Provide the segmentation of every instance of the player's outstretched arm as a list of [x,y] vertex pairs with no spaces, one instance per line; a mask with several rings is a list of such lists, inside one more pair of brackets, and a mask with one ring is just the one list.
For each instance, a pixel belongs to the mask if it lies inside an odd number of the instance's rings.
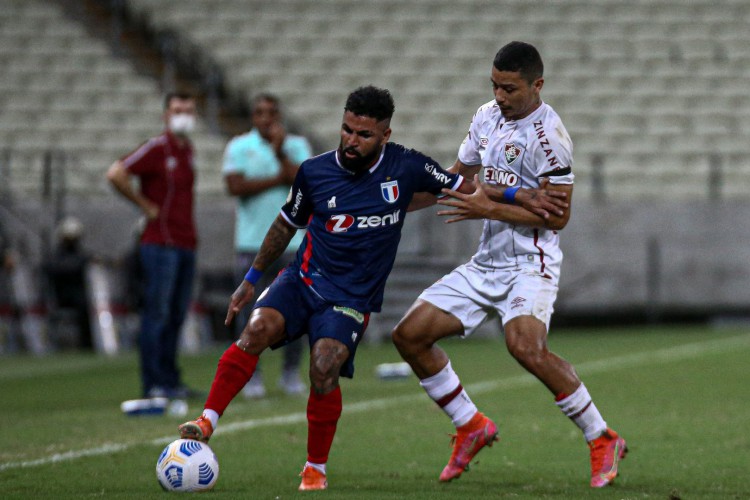
[[[480,165],[471,166],[463,164],[460,160],[457,160],[447,171],[451,173],[458,173],[464,177],[464,181],[461,185],[458,191],[466,194],[474,192],[475,187],[474,183],[471,179],[476,177],[477,173],[481,167]],[[425,192],[419,192],[414,194],[406,212],[410,212],[432,206],[437,202],[438,196]]]
[[[280,215],[278,215],[267,232],[260,249],[251,267],[260,273],[266,270],[269,266],[281,256],[289,244],[297,229],[287,223],[285,219]],[[225,325],[229,325],[237,313],[252,300],[254,293],[254,285],[245,279],[240,284],[231,296],[225,321]]]
[[438,201],[439,204],[450,207],[452,209],[439,211],[437,215],[450,216],[449,223],[472,219],[492,219],[532,227],[544,227],[557,230],[564,228],[570,218],[570,200],[572,193],[572,185],[550,185],[545,188],[549,191],[562,192],[567,205],[562,211],[562,215],[550,214],[547,218],[532,212],[521,206],[499,203],[493,200],[488,192],[488,186],[479,183],[475,175],[476,190],[471,194],[467,194],[445,189],[443,193],[449,196]]
[[411,212],[422,209],[427,208],[435,204],[437,200],[437,196],[430,193],[424,192],[416,192],[413,196],[407,208],[407,212]]
[[[515,204],[519,205],[531,212],[545,219],[549,219],[552,216],[564,217],[565,209],[569,208],[568,195],[566,191],[548,188],[549,182],[546,178],[538,189],[524,188],[519,188],[515,194]],[[507,187],[501,187],[485,185],[485,190],[491,200],[501,203],[507,203],[503,195]]]

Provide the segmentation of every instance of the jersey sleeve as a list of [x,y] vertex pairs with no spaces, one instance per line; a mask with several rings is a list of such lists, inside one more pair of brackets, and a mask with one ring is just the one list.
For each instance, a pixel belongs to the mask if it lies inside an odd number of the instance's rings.
[[436,161],[429,157],[420,154],[421,158],[417,160],[418,162],[416,170],[418,173],[415,185],[415,192],[427,192],[433,194],[440,194],[441,190],[445,188],[456,190],[460,187],[464,180],[462,176],[456,173],[451,173],[443,169]]
[[282,206],[280,214],[291,225],[299,229],[306,228],[313,211],[313,205],[311,196],[308,187],[303,163],[298,172],[291,188],[285,204]]
[[542,137],[537,136],[535,147],[531,150],[535,174],[539,178],[548,178],[551,184],[573,184],[574,176],[572,169],[573,157],[572,159],[573,147],[572,140],[561,121],[557,120],[549,124],[550,128],[545,130]]
[[162,148],[157,138],[152,138],[143,144],[132,152],[121,159],[122,164],[129,173],[138,176],[148,175],[154,170],[155,166],[161,164],[160,159],[163,155]]
[[458,152],[458,159],[463,164],[471,166],[481,164],[480,147],[480,139],[479,126],[481,111],[481,107],[475,114],[470,125],[468,133],[466,137],[460,146]]

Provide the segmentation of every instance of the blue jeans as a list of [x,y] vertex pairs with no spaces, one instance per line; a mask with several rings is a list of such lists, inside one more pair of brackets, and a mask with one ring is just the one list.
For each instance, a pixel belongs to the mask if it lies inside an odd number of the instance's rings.
[[139,342],[143,391],[146,397],[152,388],[160,388],[168,391],[178,388],[181,383],[176,361],[178,346],[179,334],[190,303],[195,272],[195,252],[191,250],[148,244],[140,246],[140,253],[144,283],[144,298],[141,327]]

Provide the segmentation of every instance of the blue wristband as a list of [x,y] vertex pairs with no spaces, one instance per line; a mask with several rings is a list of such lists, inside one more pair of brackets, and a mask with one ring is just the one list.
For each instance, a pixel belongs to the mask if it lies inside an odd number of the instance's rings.
[[514,204],[515,202],[515,198],[516,192],[521,188],[519,187],[509,187],[505,189],[503,193],[503,197],[506,202],[510,204]]
[[263,274],[263,272],[258,270],[253,267],[251,267],[247,273],[244,279],[254,285],[256,284]]

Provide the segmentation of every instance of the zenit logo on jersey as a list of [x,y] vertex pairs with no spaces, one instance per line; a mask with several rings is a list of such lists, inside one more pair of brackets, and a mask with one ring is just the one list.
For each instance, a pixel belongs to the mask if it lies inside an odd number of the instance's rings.
[[389,182],[385,182],[380,184],[383,197],[388,203],[393,203],[397,201],[399,194],[398,181],[391,181]]
[[505,143],[504,146],[504,152],[505,158],[507,165],[510,165],[514,162],[520,157],[523,152],[524,151],[513,143]]
[[400,221],[400,210],[397,210],[392,213],[384,216],[362,216],[354,217],[348,214],[342,214],[332,215],[326,223],[326,231],[334,233],[341,233],[346,232],[354,226],[358,229],[364,229],[378,227],[383,227],[396,224]]
[[514,173],[503,170],[485,166],[483,178],[485,183],[495,184],[499,184],[507,186],[515,186],[518,182],[518,176]]

